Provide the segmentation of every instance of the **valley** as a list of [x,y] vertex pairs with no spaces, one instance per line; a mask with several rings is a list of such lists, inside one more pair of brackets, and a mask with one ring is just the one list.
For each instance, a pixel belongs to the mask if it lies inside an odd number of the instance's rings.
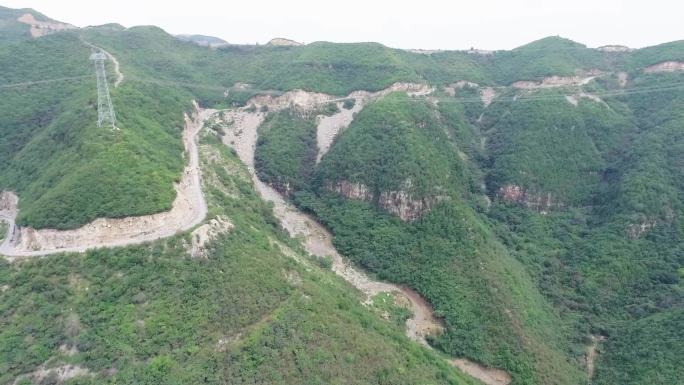
[[[555,35],[509,50],[402,50],[375,43],[301,43],[277,37],[265,45],[238,45],[205,35],[171,35],[156,26],[125,27],[115,24],[77,28],[31,10],[0,8],[0,272],[0,384],[289,384],[680,385],[684,372],[680,362],[684,324],[684,109],[684,40],[636,49],[613,46],[593,48]],[[111,100],[116,112],[116,128],[98,126],[98,90],[90,53],[102,50]]]
[[[426,336],[442,332],[444,327],[441,321],[435,317],[432,307],[418,294],[409,288],[370,279],[367,274],[357,269],[344,259],[333,246],[331,234],[311,217],[301,212],[291,204],[277,191],[260,180],[254,168],[254,152],[256,148],[259,126],[263,121],[263,114],[243,110],[241,111],[229,111],[223,115],[224,123],[228,122],[223,139],[224,143],[234,149],[251,174],[255,187],[265,201],[273,203],[274,213],[291,237],[302,239],[306,250],[312,255],[322,258],[332,258],[332,270],[363,293],[366,298],[366,304],[373,297],[381,293],[390,293],[402,296],[409,303],[412,316],[406,320],[406,334],[410,339],[428,347]],[[464,359],[450,361],[458,368],[480,380],[487,385],[508,385],[511,377],[505,372],[486,368]],[[301,108],[309,110],[316,107],[320,102],[296,104]],[[328,135],[327,129],[320,126],[329,124],[323,120],[319,124],[318,134]],[[281,103],[274,102],[266,104],[272,112]],[[362,107],[362,99],[355,99],[359,111]],[[399,89],[396,85],[393,90]]]

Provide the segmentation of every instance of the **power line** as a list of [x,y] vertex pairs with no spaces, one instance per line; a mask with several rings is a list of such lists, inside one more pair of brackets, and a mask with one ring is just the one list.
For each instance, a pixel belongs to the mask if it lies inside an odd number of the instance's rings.
[[[663,86],[651,86],[628,89],[610,90],[591,93],[590,95],[600,97],[607,97],[646,93],[670,91],[684,89],[684,82],[678,82]],[[225,91],[228,87],[194,83],[180,82],[150,78],[132,77],[127,75],[127,79],[134,82],[167,86],[175,86],[184,88],[213,90],[220,91]],[[0,85],[0,89],[6,89],[59,82],[80,80],[93,77],[91,75],[59,78]],[[556,100],[565,98],[566,94],[561,94],[557,95],[534,95],[500,96],[495,99],[497,101],[525,101],[548,100]],[[481,97],[446,97],[439,100],[443,102],[481,103]],[[560,87],[555,87],[528,89],[521,89],[520,91],[528,93],[543,91],[551,91],[572,88],[579,90],[580,86],[562,86]],[[326,103],[348,99],[351,98],[343,96],[322,102]],[[510,87],[505,86],[493,88],[506,88],[510,89]]]
[[152,84],[168,86],[175,86],[189,88],[200,89],[215,90],[224,92],[228,87],[217,86],[213,85],[207,85],[195,83],[178,82],[169,80],[164,80],[149,78],[132,77],[128,75],[125,78],[135,82]]
[[[608,97],[659,92],[670,91],[684,89],[684,82],[680,83],[676,83],[666,86],[657,86],[620,90],[614,90],[602,91],[585,94],[598,97]],[[556,100],[563,99],[567,96],[571,96],[576,93],[568,94],[546,95],[523,95],[496,97],[494,100],[499,102],[504,101],[516,102],[517,101],[533,101]],[[478,97],[467,98],[449,97],[447,102],[472,103],[481,103],[482,99]],[[520,90],[526,92],[533,92],[557,90],[564,88],[562,86],[557,88],[542,88],[527,90]],[[444,99],[440,99],[440,102],[444,102]]]
[[34,85],[47,84],[56,82],[60,82],[78,80],[89,78],[92,78],[92,75],[81,75],[83,76],[66,77],[41,80],[29,81],[18,83],[8,84],[4,84],[0,85],[0,89],[8,89],[15,88],[26,87]]

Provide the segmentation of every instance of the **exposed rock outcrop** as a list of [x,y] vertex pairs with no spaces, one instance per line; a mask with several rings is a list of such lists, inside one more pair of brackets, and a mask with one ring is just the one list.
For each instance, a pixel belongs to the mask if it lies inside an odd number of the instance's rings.
[[533,81],[516,81],[511,86],[518,89],[537,89],[552,88],[568,86],[579,86],[588,84],[592,80],[601,74],[601,71],[596,69],[585,72],[580,72],[574,76],[552,76],[544,78],[541,82]]
[[42,366],[33,372],[18,376],[12,384],[20,384],[23,380],[27,380],[33,383],[45,383],[46,381],[56,381],[56,383],[62,383],[72,378],[86,376],[90,376],[91,372],[87,369],[77,365],[64,365],[59,367],[47,368]]
[[290,39],[282,38],[272,38],[267,44],[267,45],[274,46],[302,46],[303,44],[299,42]]
[[451,361],[451,364],[469,375],[478,379],[487,385],[507,385],[511,383],[512,379],[508,373],[502,370],[498,369],[485,367],[484,365],[465,359],[456,359]]
[[649,66],[644,68],[644,72],[649,73],[669,72],[684,71],[684,62],[680,61],[666,61],[660,63]]
[[563,205],[559,202],[554,200],[551,193],[533,193],[518,185],[509,184],[504,186],[499,189],[498,194],[500,198],[507,202],[520,204],[527,207],[540,212],[545,213],[554,208],[560,207]]
[[373,200],[373,194],[366,185],[360,183],[356,183],[348,181],[340,181],[334,183],[330,182],[325,186],[329,191],[334,192],[343,196],[350,199],[369,201]]
[[378,202],[380,207],[406,221],[412,221],[419,218],[429,211],[438,203],[447,199],[447,196],[439,195],[416,198],[406,191],[400,190],[398,191],[389,191],[381,193]]
[[618,80],[620,87],[624,87],[623,88],[627,85],[629,78],[627,73],[625,72],[619,72],[618,75]]
[[575,106],[577,106],[578,105],[580,100],[583,99],[587,99],[603,105],[607,107],[607,105],[602,99],[595,95],[590,94],[583,92],[579,92],[572,95],[566,95],[566,100],[571,104]]
[[497,95],[496,90],[492,87],[481,87],[476,83],[468,81],[462,80],[444,87],[444,91],[451,96],[456,96],[456,90],[464,88],[476,88],[479,90],[480,98],[484,106],[485,107],[489,106]]
[[428,55],[430,55],[434,53],[438,53],[443,52],[443,50],[433,49],[404,49],[404,51],[412,53]]
[[607,45],[596,48],[596,49],[600,51],[607,52],[630,52],[634,50],[634,49],[621,45]]
[[8,213],[16,211],[18,203],[18,199],[17,195],[10,191],[2,191],[0,194],[0,212],[4,212]]
[[364,106],[364,102],[361,100],[355,101],[355,105],[350,109],[343,108],[342,102],[337,102],[339,112],[336,113],[330,116],[320,115],[317,118],[317,139],[318,151],[316,161],[318,164],[322,158],[329,150],[338,134],[349,126],[353,119],[355,114],[359,112]]
[[17,21],[26,24],[30,25],[30,32],[32,37],[36,38],[44,36],[61,31],[73,29],[77,29],[77,27],[69,24],[51,21],[39,21],[30,13],[26,13],[18,18]]
[[[412,221],[418,219],[438,203],[449,198],[443,195],[436,195],[416,198],[406,190],[398,190],[396,191],[385,191],[380,193],[377,199],[378,206],[390,213],[397,216],[405,221]],[[328,190],[339,194],[349,199],[368,201],[375,201],[375,196],[366,185],[347,181],[340,181],[334,183],[330,182],[325,186]]]
[[207,223],[200,226],[191,233],[191,244],[189,248],[189,253],[192,258],[207,258],[207,245],[221,234],[230,231],[234,226],[228,219],[221,216],[219,216],[214,219],[212,219]]
[[[257,108],[266,107],[269,111],[278,110],[290,107],[298,108],[303,111],[312,111],[323,104],[343,101],[347,99],[353,99],[357,103],[364,103],[368,101],[384,97],[393,92],[405,92],[410,96],[427,96],[435,90],[425,84],[401,82],[397,82],[385,89],[376,92],[360,91],[354,91],[347,96],[342,98],[326,94],[306,91],[299,89],[292,90],[281,94],[271,93],[266,93],[257,95],[250,99],[246,104]],[[237,83],[233,88],[238,89],[241,87],[249,86],[241,83]]]
[[636,223],[632,223],[627,226],[626,232],[627,236],[631,239],[638,239],[642,237],[647,234],[656,227],[657,223],[656,218],[650,217],[645,217]]
[[486,87],[481,89],[480,93],[480,97],[483,103],[484,107],[488,107],[496,97],[497,95],[496,91],[494,88],[490,87]]

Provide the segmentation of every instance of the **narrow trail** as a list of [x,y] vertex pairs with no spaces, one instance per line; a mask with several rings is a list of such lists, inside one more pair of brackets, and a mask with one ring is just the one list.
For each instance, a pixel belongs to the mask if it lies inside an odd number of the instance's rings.
[[605,336],[601,336],[591,335],[591,345],[587,348],[586,359],[586,366],[588,378],[590,385],[594,376],[595,370],[595,362],[599,354],[598,348],[601,343],[605,340]]
[[116,89],[124,80],[124,74],[120,70],[120,65],[117,59],[110,53],[102,48],[82,39],[81,40],[84,44],[92,48],[99,50],[105,54],[113,63],[115,73],[117,77],[113,85]]
[[152,241],[172,236],[178,232],[187,230],[200,223],[206,217],[207,207],[201,188],[201,175],[197,142],[196,138],[203,125],[206,118],[213,114],[215,110],[198,110],[194,117],[186,116],[186,124],[183,134],[183,141],[188,161],[180,181],[175,187],[177,194],[170,211],[149,215],[114,219],[100,218],[79,228],[72,230],[35,229],[15,226],[15,219],[18,212],[17,206],[18,198],[11,192],[5,191],[0,194],[0,217],[10,224],[8,234],[0,246],[0,254],[10,261],[22,258],[40,256],[65,252],[83,252],[89,249],[105,247],[116,247]]
[[[332,235],[327,229],[310,216],[300,211],[286,200],[281,194],[258,178],[255,171],[254,158],[258,136],[258,127],[264,120],[266,114],[261,112],[250,112],[246,108],[221,111],[226,124],[224,131],[223,142],[234,150],[248,169],[256,189],[263,199],[272,203],[274,207],[274,214],[292,237],[302,237],[305,248],[312,255],[332,258],[332,270],[363,293],[366,297],[365,303],[370,303],[372,297],[380,293],[387,292],[403,297],[410,303],[413,316],[406,321],[406,335],[411,339],[431,349],[426,339],[428,335],[441,333],[445,329],[442,321],[435,316],[432,306],[414,290],[400,285],[374,280],[361,270],[356,268],[337,252],[332,243]],[[466,359],[449,359],[449,364],[489,385],[508,385],[511,381],[510,375],[502,370],[489,368]],[[260,100],[259,105],[267,105],[270,112],[293,104],[282,100]],[[361,109],[364,103],[370,100],[367,93],[354,93],[349,97],[354,97],[360,106],[355,112]],[[345,125],[336,123],[335,134]],[[392,91],[382,91],[374,95],[385,95]],[[325,138],[325,143],[332,143],[332,139]],[[319,133],[330,131],[318,129]],[[319,153],[319,159],[323,154]]]

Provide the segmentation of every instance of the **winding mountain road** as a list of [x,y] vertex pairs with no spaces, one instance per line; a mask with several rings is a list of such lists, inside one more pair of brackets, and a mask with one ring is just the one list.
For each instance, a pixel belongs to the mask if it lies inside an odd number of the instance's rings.
[[170,211],[148,215],[115,219],[100,218],[79,228],[71,230],[37,229],[15,226],[15,219],[18,212],[16,195],[6,191],[2,192],[0,211],[0,217],[11,224],[9,234],[0,246],[0,254],[10,261],[22,258],[41,256],[65,252],[83,252],[90,249],[106,247],[116,247],[147,242],[172,236],[179,232],[187,230],[202,222],[206,216],[207,206],[201,187],[201,175],[197,142],[197,135],[202,128],[205,121],[215,110],[202,110],[198,108],[194,117],[186,116],[186,122],[183,134],[183,141],[188,161],[179,183],[174,187],[177,194]]

